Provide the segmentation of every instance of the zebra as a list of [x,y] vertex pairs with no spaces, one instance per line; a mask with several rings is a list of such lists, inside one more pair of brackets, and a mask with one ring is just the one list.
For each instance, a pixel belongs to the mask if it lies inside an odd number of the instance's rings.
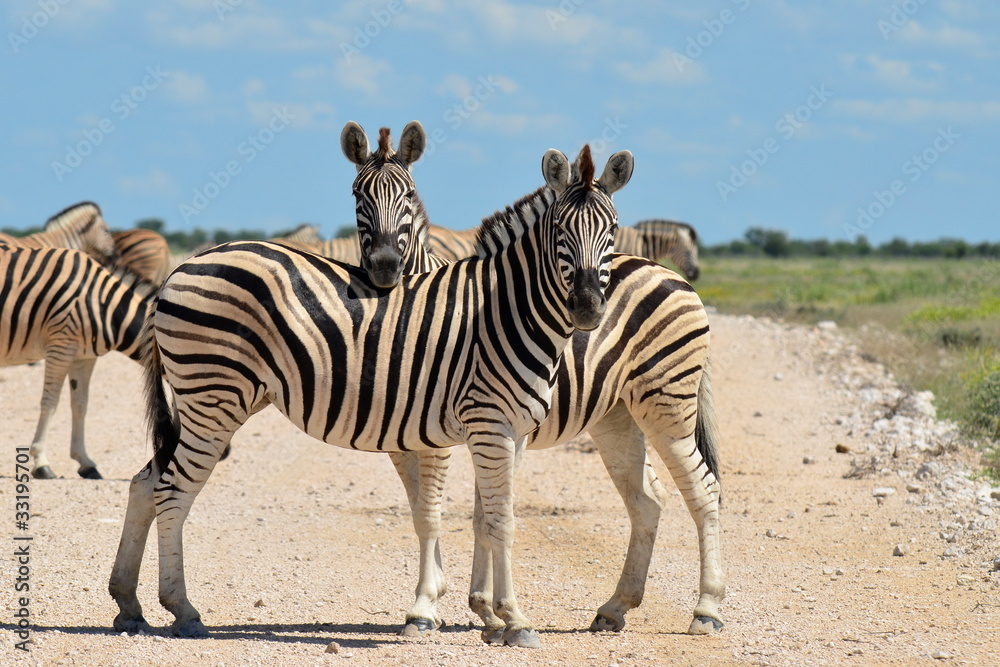
[[314,246],[322,243],[317,226],[306,223],[302,223],[294,229],[282,235],[269,239],[272,241],[308,250]]
[[120,254],[97,205],[93,202],[85,201],[69,207],[47,220],[42,231],[27,236],[15,238],[9,235],[0,235],[0,244],[32,248],[63,247],[81,250],[94,257],[105,267],[114,268],[119,262]]
[[700,273],[698,261],[698,239],[696,230],[690,224],[662,219],[651,219],[638,222],[632,226],[620,228],[616,236],[616,252],[641,256],[658,261],[668,257],[684,274],[689,281],[697,280]]
[[[132,480],[121,540],[108,587],[120,609],[113,626],[119,631],[148,630],[136,593],[142,556],[150,524],[157,519],[161,602],[174,616],[173,633],[188,637],[208,634],[197,610],[188,602],[183,572],[182,527],[190,507],[232,436],[250,415],[272,403],[301,430],[329,443],[365,451],[414,451],[430,460],[439,448],[469,443],[491,541],[495,612],[505,626],[494,642],[537,647],[538,636],[516,602],[512,577],[513,505],[513,465],[525,438],[546,416],[559,358],[574,329],[592,329],[601,321],[617,216],[610,196],[631,178],[633,156],[625,150],[613,156],[598,180],[590,156],[573,168],[563,153],[551,148],[541,160],[547,186],[493,216],[483,230],[478,257],[405,279],[392,290],[377,288],[362,270],[287,246],[265,242],[230,242],[181,264],[162,285],[147,322],[149,353],[145,374],[155,455]],[[161,373],[176,397],[176,422],[168,408]]]
[[120,264],[140,276],[143,280],[157,285],[161,284],[168,274],[171,268],[172,256],[169,245],[163,236],[153,230],[142,228],[137,228],[129,230],[113,232],[112,237],[121,257]]
[[97,358],[113,349],[138,361],[141,349],[139,334],[155,286],[145,282],[126,269],[108,270],[91,257],[74,249],[0,247],[0,321],[5,323],[5,333],[0,338],[0,366],[10,366],[45,360],[45,376],[39,420],[30,449],[34,462],[32,473],[35,478],[50,479],[55,477],[45,454],[45,436],[51,416],[57,405],[64,380],[69,375],[72,407],[71,457],[79,464],[78,475],[88,479],[102,479],[95,463],[85,452],[84,425],[88,401],[89,383]]
[[[619,227],[615,240],[616,252],[635,255],[658,261],[669,257],[690,282],[698,279],[700,272],[698,260],[697,233],[691,225],[681,222],[656,219],[641,221],[630,227],[626,226]],[[455,230],[428,223],[427,228],[427,246],[431,254],[453,262],[474,255],[478,228]],[[340,247],[333,247],[332,252],[341,253]],[[326,256],[341,256],[322,252]]]
[[[645,455],[646,436],[666,463],[698,528],[700,551],[700,595],[688,633],[705,635],[724,626],[717,608],[726,591],[721,563],[718,520],[720,495],[716,429],[707,356],[709,331],[706,313],[695,292],[676,273],[644,259],[618,255],[612,263],[612,278],[607,295],[609,314],[594,332],[575,332],[559,368],[549,417],[528,438],[527,449],[541,449],[563,444],[588,429],[627,508],[633,526],[628,552],[615,595],[599,609],[590,630],[622,630],[626,612],[640,604],[665,493]],[[359,234],[365,254],[382,253],[383,266],[366,263],[374,282],[388,283],[384,268],[402,264],[401,274],[424,273],[445,261],[429,252],[434,242],[426,240],[427,217],[408,168],[420,155],[409,152],[406,159],[387,159],[393,152],[388,128],[381,129],[377,154],[369,154],[364,130],[352,121],[342,132],[342,150],[360,171],[354,183]],[[407,615],[407,630],[413,635],[439,627],[435,604],[445,587],[437,538],[437,517],[422,519],[421,576],[416,603]],[[488,632],[498,627],[499,620],[492,613],[488,552],[481,541],[483,526],[477,522],[477,544],[469,606],[482,617]],[[421,477],[411,454],[398,454],[394,461],[411,499],[417,496]],[[401,133],[401,147],[425,143],[423,127],[414,120]],[[426,493],[439,492],[444,479],[431,479],[436,488]]]

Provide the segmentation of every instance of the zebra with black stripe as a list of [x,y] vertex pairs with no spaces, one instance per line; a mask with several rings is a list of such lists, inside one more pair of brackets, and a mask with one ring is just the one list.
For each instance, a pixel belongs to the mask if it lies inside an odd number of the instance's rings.
[[60,247],[77,249],[87,253],[109,269],[118,265],[120,254],[98,206],[92,202],[81,202],[65,209],[47,220],[42,231],[23,237],[14,237],[4,234],[0,236],[0,245],[34,248]]
[[162,283],[170,271],[172,259],[170,248],[165,238],[153,230],[140,228],[111,233],[112,237],[120,255],[120,265],[128,269],[148,282],[158,285]]
[[[709,327],[704,309],[693,289],[674,272],[641,258],[616,255],[611,265],[607,315],[595,331],[574,333],[557,373],[550,415],[528,439],[529,450],[555,446],[589,431],[629,511],[632,528],[628,552],[615,595],[599,609],[591,630],[620,630],[625,624],[624,614],[641,601],[665,493],[646,457],[645,442],[647,437],[669,469],[696,524],[700,548],[700,595],[688,632],[698,635],[722,628],[718,605],[726,593],[719,548],[719,497],[717,439],[708,367]],[[369,154],[364,130],[352,121],[342,130],[342,150],[359,171],[353,187],[357,200],[359,238],[371,240],[365,251],[383,257],[381,265],[365,262],[374,281],[385,283],[390,272],[372,273],[380,268],[401,266],[400,272],[408,275],[428,270],[445,260],[431,254],[424,240],[427,217],[409,170],[426,141],[422,126],[414,120],[401,133],[400,152],[394,156],[387,128],[381,130],[378,151]],[[439,626],[435,602],[445,589],[437,538],[439,517],[423,517],[417,533],[421,540],[421,576],[416,603],[407,615],[408,626],[417,632]],[[487,631],[498,627],[499,620],[492,614],[489,554],[482,542],[483,526],[477,522],[477,546],[469,605],[483,618]],[[403,453],[394,460],[410,496],[440,494],[443,478],[430,477],[431,489],[413,488],[430,476],[417,473],[417,462]]]
[[[130,631],[148,628],[135,592],[149,524],[156,518],[160,561],[160,602],[175,616],[172,631],[185,636],[206,634],[199,614],[187,598],[183,569],[182,526],[193,502],[234,433],[250,415],[272,403],[304,432],[332,444],[373,452],[428,451],[468,443],[472,453],[493,560],[494,610],[505,626],[495,641],[522,646],[537,646],[537,635],[515,601],[512,570],[514,460],[526,436],[546,417],[559,359],[574,330],[594,328],[601,320],[617,216],[610,195],[628,183],[632,169],[631,153],[615,154],[598,181],[591,161],[573,170],[562,152],[549,150],[541,165],[548,186],[493,217],[484,230],[479,257],[404,279],[391,291],[372,286],[365,272],[306,252],[267,242],[230,242],[180,265],[162,286],[147,323],[150,346],[147,381],[155,453],[153,458],[132,480],[125,524],[108,590],[120,607],[114,628]],[[175,392],[177,422],[170,417],[160,373]]]
[[[697,280],[700,273],[696,230],[687,223],[658,219],[638,222],[633,226],[619,226],[615,240],[616,252],[635,255],[658,261],[669,258],[684,274],[689,281]],[[428,223],[427,228],[427,248],[434,255],[450,261],[456,261],[474,255],[478,228],[455,230]],[[326,256],[339,257],[340,247],[332,247],[330,253],[320,252]],[[360,248],[354,247],[354,252],[360,252]]]
[[85,478],[101,479],[96,464],[86,453],[84,431],[90,380],[97,357],[114,350],[138,361],[140,354],[140,335],[148,304],[155,288],[126,270],[109,271],[88,255],[73,249],[0,247],[0,319],[4,324],[4,333],[0,338],[0,365],[11,366],[45,360],[45,376],[39,420],[30,450],[34,460],[33,477],[47,479],[55,477],[45,454],[45,436],[51,416],[57,405],[64,380],[69,376],[72,408],[71,456],[79,465],[78,475]]

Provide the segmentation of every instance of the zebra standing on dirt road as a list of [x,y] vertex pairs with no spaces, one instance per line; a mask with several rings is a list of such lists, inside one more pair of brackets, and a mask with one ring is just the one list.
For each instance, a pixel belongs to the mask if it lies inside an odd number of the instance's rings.
[[[121,609],[113,624],[118,631],[148,630],[136,595],[140,565],[150,524],[156,518],[160,561],[160,602],[175,616],[172,631],[183,636],[203,636],[207,630],[187,597],[183,567],[182,526],[193,502],[234,433],[254,413],[272,403],[303,431],[331,444],[374,452],[432,450],[469,443],[475,465],[493,557],[494,610],[505,626],[491,641],[537,647],[539,638],[515,601],[512,570],[514,461],[526,437],[546,416],[559,359],[574,329],[592,329],[601,321],[617,216],[610,197],[632,176],[632,156],[626,151],[613,156],[597,182],[592,161],[572,169],[564,154],[552,149],[543,157],[542,170],[548,186],[493,217],[484,229],[479,257],[405,279],[391,291],[374,287],[363,271],[285,246],[263,242],[230,242],[180,265],[163,284],[148,320],[150,347],[147,381],[155,453],[153,458],[132,480],[125,523],[108,590]],[[178,421],[170,418],[160,373],[175,392]]]
[[92,202],[81,202],[65,209],[48,220],[45,224],[43,231],[23,237],[15,237],[5,234],[0,234],[0,245],[34,248],[60,247],[77,249],[87,253],[99,261],[104,267],[113,268],[119,263],[120,254],[98,206]]
[[[707,359],[709,332],[705,311],[695,292],[672,271],[643,259],[615,256],[608,293],[608,315],[594,332],[575,332],[558,371],[550,415],[528,439],[528,449],[542,449],[566,442],[588,429],[628,509],[632,525],[629,548],[616,592],[599,610],[591,630],[620,630],[625,624],[624,614],[641,602],[665,493],[646,457],[644,432],[668,467],[698,528],[701,561],[700,598],[688,631],[696,635],[722,628],[717,606],[726,592],[720,560],[718,515],[720,493],[716,447],[717,438]],[[414,120],[401,133],[399,155],[393,154],[388,128],[381,129],[377,153],[369,154],[366,133],[354,122],[346,124],[341,136],[342,150],[359,172],[354,184],[359,237],[363,242],[363,263],[375,283],[391,287],[394,275],[420,273],[440,265],[444,260],[431,254],[423,242],[428,219],[410,174],[410,165],[421,156],[411,148],[426,144],[422,126]],[[435,604],[445,587],[438,542],[439,516],[419,516],[415,508],[415,523],[421,542],[421,576],[416,602],[407,615],[407,629],[413,634],[440,626]],[[492,612],[488,550],[484,549],[482,524],[477,524],[477,545],[469,606],[483,618],[488,632],[500,623]],[[441,493],[444,477],[420,472],[412,454],[396,454],[393,460],[411,498]]]
[[139,335],[155,286],[144,282],[125,269],[110,272],[88,255],[76,250],[60,248],[21,248],[0,246],[0,319],[4,324],[4,333],[0,338],[0,366],[14,366],[45,359],[45,376],[40,415],[30,452],[34,460],[33,477],[45,479],[55,478],[45,454],[45,436],[50,418],[57,405],[63,383],[68,373],[70,381],[72,417],[71,456],[79,465],[78,475],[85,478],[101,479],[96,464],[86,454],[84,434],[90,379],[97,358],[114,349],[138,361],[140,354]]

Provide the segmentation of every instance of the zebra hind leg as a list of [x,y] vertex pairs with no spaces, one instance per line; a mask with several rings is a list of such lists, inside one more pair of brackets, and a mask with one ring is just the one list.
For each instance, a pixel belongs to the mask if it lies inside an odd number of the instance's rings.
[[112,625],[116,631],[134,633],[142,631],[153,633],[142,613],[142,609],[137,597],[138,577],[149,529],[155,516],[153,489],[155,481],[154,462],[150,461],[132,480],[129,489],[129,498],[123,530],[109,584],[109,592],[118,605],[120,610]]
[[699,600],[693,612],[694,617],[688,629],[688,634],[709,634],[722,629],[724,624],[718,610],[719,604],[725,595],[725,580],[722,566],[719,540],[720,486],[715,474],[708,467],[696,443],[694,433],[678,440],[661,432],[657,437],[650,436],[650,441],[668,468],[697,527],[700,558]]
[[190,602],[186,590],[183,555],[183,525],[196,497],[204,486],[236,428],[213,432],[210,438],[194,436],[187,428],[182,427],[180,440],[166,469],[158,478],[153,494],[156,510],[159,562],[159,597],[161,604],[176,617],[170,628],[174,636],[195,638],[208,636],[208,632],[201,620],[200,614]]
[[625,613],[638,606],[642,601],[656,537],[660,515],[665,502],[665,492],[646,455],[645,437],[623,404],[619,402],[599,423],[589,430],[608,471],[628,510],[631,526],[629,544],[620,578],[613,596],[600,607],[589,629],[593,631],[621,631],[625,625]]
[[79,476],[88,479],[103,479],[97,468],[95,463],[87,454],[85,446],[85,420],[89,396],[89,386],[96,359],[79,359],[74,361],[69,371],[71,407],[72,415],[71,448],[71,456],[79,465],[78,472]]
[[58,404],[62,386],[75,354],[75,348],[61,348],[56,341],[46,351],[43,392],[40,407],[39,419],[30,449],[30,453],[34,462],[32,476],[37,479],[53,479],[57,477],[49,465],[45,449],[45,439],[49,422]]
[[488,530],[477,481],[475,486],[473,524],[474,522],[474,544],[473,563],[468,604],[471,610],[481,618],[484,624],[481,636],[484,642],[491,644],[502,644],[505,625],[503,620],[493,611],[493,572],[492,553],[488,538]]

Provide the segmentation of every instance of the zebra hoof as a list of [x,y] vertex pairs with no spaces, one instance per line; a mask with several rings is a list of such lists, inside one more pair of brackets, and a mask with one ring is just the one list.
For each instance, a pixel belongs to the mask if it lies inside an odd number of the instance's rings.
[[136,618],[124,618],[122,614],[118,614],[114,620],[113,627],[116,632],[125,632],[131,635],[141,633],[154,634],[154,632],[145,619],[141,615]]
[[493,645],[503,645],[504,641],[504,627],[501,626],[496,628],[484,628],[481,633],[481,638],[486,644]]
[[56,475],[48,465],[46,465],[34,469],[32,472],[32,476],[37,479],[55,479]]
[[195,618],[182,624],[174,623],[171,627],[171,631],[175,636],[183,638],[207,638],[210,634],[199,618]]
[[535,630],[531,628],[521,628],[523,629],[506,631],[503,634],[503,644],[507,646],[512,646],[524,648],[541,648],[541,643]]
[[227,445],[224,450],[220,457],[220,461],[227,459],[230,456],[231,452],[231,445],[227,444]]
[[424,618],[413,618],[407,620],[405,627],[401,630],[400,635],[407,637],[419,637],[427,635],[434,632],[440,628],[443,624],[432,619]]
[[620,632],[625,626],[625,621],[623,617],[619,619],[600,613],[598,613],[594,619],[589,629],[590,632],[599,632],[603,631]]
[[706,616],[695,616],[686,634],[695,635],[706,635],[721,631],[725,624],[721,620]]
[[102,475],[99,472],[96,467],[83,467],[78,470],[79,476],[86,479],[94,479],[96,480],[103,479]]

